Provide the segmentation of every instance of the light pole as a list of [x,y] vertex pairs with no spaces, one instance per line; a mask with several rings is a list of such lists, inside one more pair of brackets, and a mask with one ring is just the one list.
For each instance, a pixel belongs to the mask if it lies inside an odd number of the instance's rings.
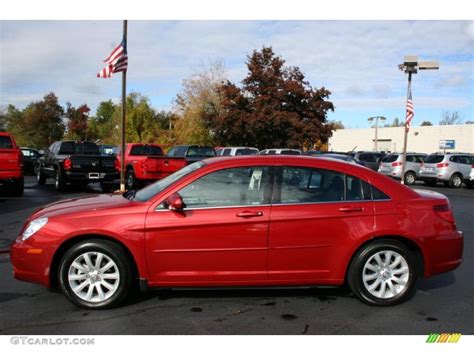
[[[424,61],[418,62],[418,56],[405,56],[403,63],[398,65],[399,70],[403,71],[404,73],[408,74],[407,102],[407,106],[406,108],[407,112],[405,120],[404,131],[404,142],[402,164],[401,183],[404,184],[405,180],[406,153],[407,149],[407,139],[410,123],[407,119],[410,112],[412,118],[414,114],[411,90],[412,74],[416,74],[418,70],[439,70],[439,63],[436,61]],[[411,111],[409,111],[409,105]]]
[[375,121],[375,134],[374,147],[374,151],[377,152],[378,150],[378,127],[379,119],[381,122],[386,120],[387,119],[383,116],[374,116],[368,118],[368,121],[371,122]]

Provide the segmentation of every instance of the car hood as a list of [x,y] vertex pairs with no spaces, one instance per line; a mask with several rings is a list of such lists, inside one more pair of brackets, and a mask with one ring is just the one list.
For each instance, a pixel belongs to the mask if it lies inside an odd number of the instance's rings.
[[134,203],[121,195],[105,194],[103,195],[97,195],[85,197],[74,198],[63,200],[50,204],[44,206],[35,212],[29,219],[33,219],[43,217],[50,217],[74,213],[92,211],[98,211],[113,208],[118,208],[128,206]]

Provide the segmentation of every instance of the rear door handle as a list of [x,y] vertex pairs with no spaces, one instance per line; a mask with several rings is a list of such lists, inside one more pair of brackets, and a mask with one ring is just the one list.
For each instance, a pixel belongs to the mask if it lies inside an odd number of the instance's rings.
[[354,212],[361,212],[365,209],[362,207],[342,207],[338,209],[340,210],[338,211],[347,213]]
[[263,212],[259,211],[244,211],[236,214],[237,217],[246,218],[258,217],[263,216]]

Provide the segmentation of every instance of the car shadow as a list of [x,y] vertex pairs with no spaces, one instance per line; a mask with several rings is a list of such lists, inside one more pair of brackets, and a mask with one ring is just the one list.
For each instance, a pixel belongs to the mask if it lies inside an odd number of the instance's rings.
[[442,288],[454,284],[456,280],[456,278],[453,272],[449,272],[444,274],[434,276],[427,279],[421,279],[418,283],[417,288],[420,290],[425,291]]
[[178,289],[151,289],[144,293],[135,292],[122,306],[127,306],[144,302],[154,299],[162,300],[191,298],[194,299],[210,299],[215,298],[236,299],[242,299],[242,298],[266,300],[276,298],[305,298],[309,297],[318,299],[319,301],[328,302],[334,301],[340,298],[353,298],[355,297],[349,289],[344,287],[315,287],[293,288],[278,288],[274,287],[262,288],[218,288],[214,289],[204,288],[186,289],[188,288]]

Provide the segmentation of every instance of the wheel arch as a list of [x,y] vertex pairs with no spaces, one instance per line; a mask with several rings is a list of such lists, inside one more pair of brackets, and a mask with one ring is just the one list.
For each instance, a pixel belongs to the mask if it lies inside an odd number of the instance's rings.
[[117,239],[106,235],[100,234],[86,234],[82,235],[78,235],[70,238],[64,241],[57,249],[53,256],[49,272],[49,277],[50,287],[54,289],[58,288],[59,283],[58,276],[58,272],[59,266],[61,259],[67,250],[71,248],[74,245],[82,241],[88,240],[95,239],[105,240],[113,242],[121,246],[125,252],[127,259],[129,259],[132,270],[133,279],[134,277],[138,281],[139,273],[137,263],[134,256],[130,250],[124,243]]
[[370,239],[366,240],[358,246],[352,254],[349,261],[346,266],[344,277],[344,280],[347,284],[348,278],[348,274],[353,261],[356,256],[361,249],[370,244],[374,242],[382,240],[386,240],[397,241],[403,244],[417,255],[418,264],[417,267],[418,276],[421,278],[424,274],[426,266],[426,261],[422,250],[418,244],[414,241],[408,238],[402,236],[396,235],[380,235],[382,236],[377,236]]

